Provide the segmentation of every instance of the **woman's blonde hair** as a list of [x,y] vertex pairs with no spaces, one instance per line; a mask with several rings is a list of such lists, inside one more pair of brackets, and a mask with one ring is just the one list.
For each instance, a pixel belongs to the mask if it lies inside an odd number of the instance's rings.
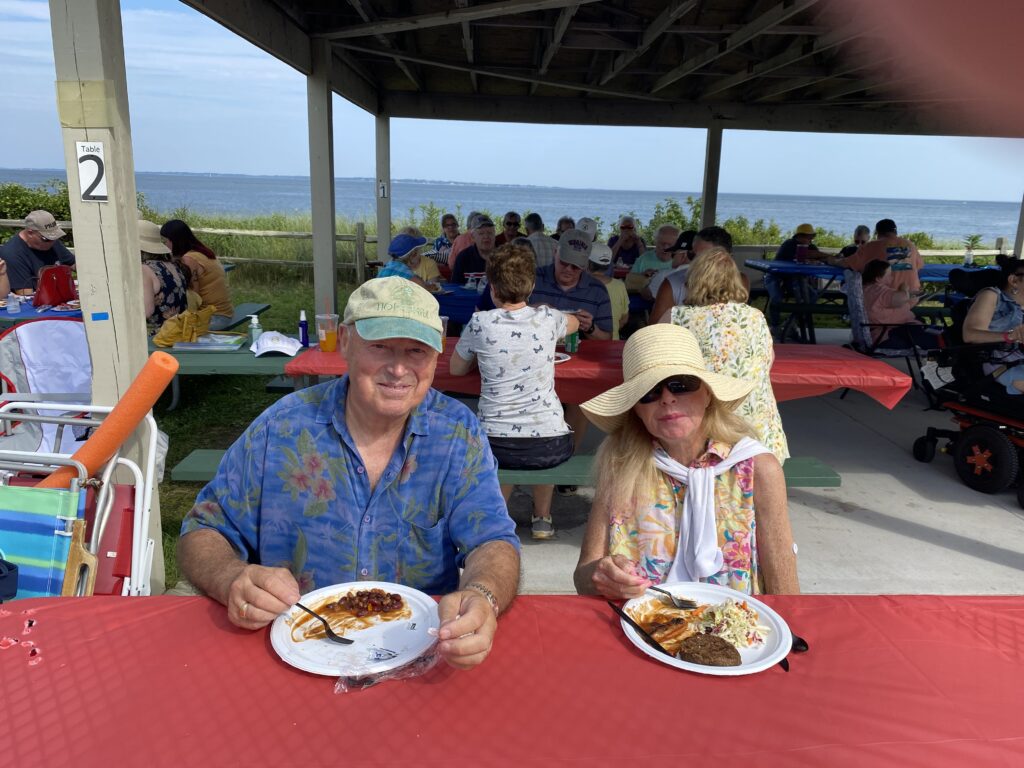
[[[659,478],[652,456],[654,440],[633,408],[629,412],[619,428],[607,436],[601,444],[596,455],[594,470],[596,479],[595,506],[603,505],[611,518],[628,518],[651,503]],[[756,433],[748,422],[709,393],[710,401],[702,421],[703,439],[733,445],[745,436],[756,438]]]
[[749,297],[749,291],[736,264],[731,255],[723,248],[715,247],[700,254],[688,271],[686,281],[686,296],[684,303],[691,306],[705,306],[731,302],[746,303]]

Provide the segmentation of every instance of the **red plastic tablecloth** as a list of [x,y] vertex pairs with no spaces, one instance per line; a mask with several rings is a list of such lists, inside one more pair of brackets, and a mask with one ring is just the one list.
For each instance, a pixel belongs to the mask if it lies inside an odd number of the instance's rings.
[[[680,757],[699,765],[814,766],[1017,766],[1024,754],[1024,640],[1024,597],[810,596],[767,598],[796,632],[810,641],[810,653],[792,656],[789,674],[777,667],[745,678],[717,678],[674,670],[644,656],[627,641],[603,600],[570,596],[522,596],[501,620],[493,652],[477,670],[460,673],[441,665],[423,677],[342,695],[333,694],[333,679],[303,673],[280,662],[269,645],[267,631],[247,632],[228,626],[222,607],[205,598],[50,598],[2,605],[0,636],[35,642],[40,662],[30,667],[29,649],[18,645],[0,651],[3,708],[0,731],[3,764],[104,766],[269,765],[549,766],[677,765]],[[37,626],[24,636],[25,609]]]
[[[770,374],[777,401],[814,396],[847,387],[864,392],[890,409],[910,390],[911,378],[885,363],[836,346],[787,344],[774,346],[776,358]],[[556,391],[563,402],[578,404],[622,382],[622,342],[584,340],[570,360],[555,366]],[[340,354],[310,350],[285,364],[285,373],[292,377],[307,376],[341,375],[347,372],[347,363]],[[454,349],[454,339],[448,339],[445,352],[439,359],[433,385],[438,390],[473,395],[480,393],[479,372],[458,377],[449,374],[449,361]]]

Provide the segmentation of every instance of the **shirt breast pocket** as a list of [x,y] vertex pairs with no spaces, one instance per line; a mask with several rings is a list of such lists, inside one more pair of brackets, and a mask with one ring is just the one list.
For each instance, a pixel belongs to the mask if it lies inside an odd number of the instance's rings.
[[448,591],[454,586],[456,569],[453,549],[448,532],[447,519],[439,516],[436,509],[426,507],[406,514],[402,519],[399,547],[398,580],[402,583],[430,593]]

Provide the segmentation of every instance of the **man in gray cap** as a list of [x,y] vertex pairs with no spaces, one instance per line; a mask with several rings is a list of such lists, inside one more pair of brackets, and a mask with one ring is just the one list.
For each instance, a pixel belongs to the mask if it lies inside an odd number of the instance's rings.
[[54,216],[49,212],[42,210],[31,211],[25,218],[23,229],[0,248],[0,259],[5,263],[7,276],[10,282],[9,290],[19,294],[28,294],[34,292],[39,273],[43,267],[58,264],[74,265],[75,261],[74,255],[58,241],[67,234],[58,225]]
[[605,340],[611,338],[612,322],[610,299],[604,285],[589,275],[587,271],[591,245],[589,238],[581,231],[573,229],[562,233],[554,263],[537,269],[535,286],[528,303],[534,305],[546,304],[558,309],[576,314],[581,337]]

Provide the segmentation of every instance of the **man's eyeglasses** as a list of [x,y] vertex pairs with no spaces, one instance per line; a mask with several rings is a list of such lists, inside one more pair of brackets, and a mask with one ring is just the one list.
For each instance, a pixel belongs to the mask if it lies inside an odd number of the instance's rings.
[[867,241],[865,240],[856,240],[855,238],[854,243],[856,245],[863,245],[867,243]]
[[674,395],[678,395],[695,392],[700,389],[702,382],[698,377],[692,376],[680,376],[671,378],[661,382],[639,399],[639,404],[649,404],[658,401],[662,395],[663,388],[667,388],[670,393]]
[[563,268],[569,269],[575,272],[582,272],[583,268],[574,264],[559,259],[559,262]]
[[505,221],[504,224],[505,227],[518,227],[520,223],[520,221],[516,220],[514,221]]
[[633,230],[635,226],[631,225],[623,224],[625,225],[620,225],[620,230]]

